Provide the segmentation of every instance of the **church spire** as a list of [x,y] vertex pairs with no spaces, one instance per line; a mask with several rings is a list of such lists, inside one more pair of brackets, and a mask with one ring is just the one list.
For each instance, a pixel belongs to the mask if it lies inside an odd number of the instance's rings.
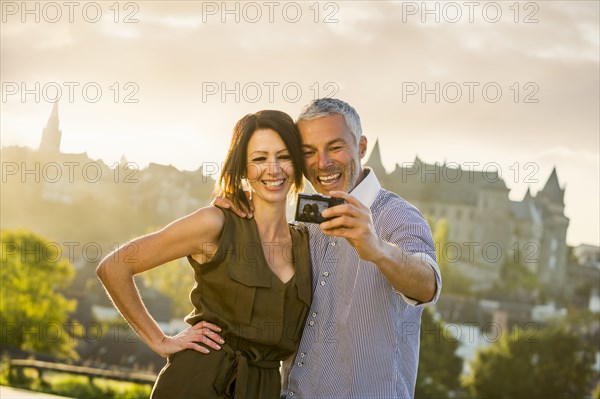
[[557,175],[556,168],[554,167],[549,178],[548,179],[544,187],[541,191],[541,194],[546,197],[551,201],[556,203],[563,204],[564,194],[564,190],[560,187]]
[[387,174],[382,164],[380,151],[379,144],[377,139],[375,143],[374,147],[365,165],[371,167],[375,172],[377,174],[381,176]]
[[51,114],[48,121],[47,126],[51,126],[54,128],[58,129],[58,125],[59,121],[58,116],[58,101],[54,103]]
[[59,128],[58,105],[58,101],[54,103],[54,104],[49,118],[45,128],[44,128],[40,145],[39,150],[43,152],[50,153],[60,153],[60,145],[61,137],[62,133]]
[[523,201],[529,200],[533,199],[531,192],[530,187],[528,187],[525,195],[523,199]]

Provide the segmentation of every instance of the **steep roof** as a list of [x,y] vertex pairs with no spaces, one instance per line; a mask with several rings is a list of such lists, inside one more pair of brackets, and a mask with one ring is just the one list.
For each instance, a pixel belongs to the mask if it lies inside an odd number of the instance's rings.
[[531,194],[529,187],[522,201],[511,201],[510,204],[511,210],[516,219],[525,220],[530,221],[536,224],[542,224],[542,217],[541,212],[536,206],[534,199]]
[[556,168],[554,167],[544,187],[538,195],[548,199],[553,202],[564,205],[564,190],[560,187],[557,175]]
[[381,156],[378,139],[377,139],[374,147],[370,154],[368,159],[365,163],[365,165],[371,167],[375,172],[378,176],[382,176],[386,174],[386,173],[381,160]]
[[403,166],[397,165],[394,171],[388,175],[387,180],[390,184],[390,189],[408,200],[429,201],[435,201],[448,203],[476,205],[480,190],[498,190],[508,192],[508,189],[500,176],[494,171],[475,171],[470,169],[454,168],[436,163],[431,165],[423,162],[417,157],[410,166]]

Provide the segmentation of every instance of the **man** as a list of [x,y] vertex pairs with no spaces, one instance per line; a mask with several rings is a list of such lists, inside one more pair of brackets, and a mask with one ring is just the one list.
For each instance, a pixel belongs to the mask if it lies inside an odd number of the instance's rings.
[[297,121],[302,139],[306,177],[318,193],[344,199],[348,203],[324,210],[321,215],[332,220],[317,224],[309,224],[311,257],[313,270],[313,300],[297,354],[282,365],[282,398],[328,398],[341,397],[364,398],[409,398],[414,396],[419,350],[419,331],[422,305],[437,301],[441,287],[441,277],[435,258],[435,251],[429,227],[417,209],[395,194],[383,189],[373,171],[362,167],[361,160],[366,154],[367,138],[363,136],[359,116],[349,104],[337,99],[317,99],[304,109]]

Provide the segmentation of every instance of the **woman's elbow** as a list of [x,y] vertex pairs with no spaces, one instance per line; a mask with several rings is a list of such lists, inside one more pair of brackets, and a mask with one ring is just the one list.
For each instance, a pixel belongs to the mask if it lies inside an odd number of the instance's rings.
[[96,269],[96,275],[100,281],[104,283],[106,280],[107,276],[110,272],[109,270],[111,267],[110,262],[109,262],[105,259],[98,264],[98,265]]
[[123,274],[130,274],[126,267],[114,261],[111,256],[108,256],[100,262],[96,269],[96,274],[100,281],[105,284],[113,277]]
[[135,272],[131,266],[128,262],[118,261],[118,257],[113,254],[109,254],[99,263],[96,269],[96,274],[99,279],[102,283],[106,285],[109,280],[129,278],[133,278]]

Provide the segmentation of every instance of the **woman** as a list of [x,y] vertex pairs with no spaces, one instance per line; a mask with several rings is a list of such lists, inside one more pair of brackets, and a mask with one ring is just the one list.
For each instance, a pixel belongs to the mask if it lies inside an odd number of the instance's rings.
[[[168,360],[161,371],[152,392],[152,398],[278,398],[280,394],[279,362],[293,354],[298,344],[311,299],[310,254],[308,248],[308,234],[305,228],[289,225],[286,221],[286,201],[288,192],[302,190],[302,159],[299,135],[292,120],[287,114],[277,111],[261,111],[245,116],[236,124],[230,146],[219,181],[219,194],[234,198],[236,205],[248,205],[242,186],[243,180],[250,186],[254,210],[254,219],[241,219],[230,211],[208,206],[174,222],[157,232],[138,238],[131,243],[137,251],[134,261],[126,262],[123,254],[110,254],[99,264],[97,273],[115,305],[131,326],[151,349]],[[175,336],[166,336],[145,308],[134,283],[132,276],[186,255],[194,270],[196,282],[190,296],[194,309],[185,319],[191,326]]]

